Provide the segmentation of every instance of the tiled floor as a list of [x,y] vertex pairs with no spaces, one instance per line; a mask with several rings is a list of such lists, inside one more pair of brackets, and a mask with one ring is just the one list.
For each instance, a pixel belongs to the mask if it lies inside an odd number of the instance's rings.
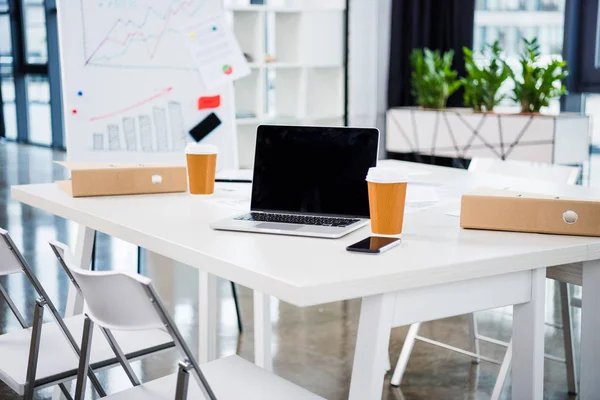
[[[354,300],[301,309],[282,302],[273,302],[273,336],[274,369],[276,373],[328,399],[346,399],[348,394],[360,301]],[[8,229],[61,311],[65,308],[68,281],[55,261],[47,242],[55,238],[74,246],[75,226],[69,222],[10,200],[10,185],[47,182],[65,176],[60,167],[52,164],[52,159],[62,159],[64,154],[41,148],[0,142],[0,226]],[[386,376],[383,399],[489,399],[499,367],[485,362],[474,366],[467,357],[422,343],[417,343],[401,388],[392,388]],[[179,265],[174,271],[154,278],[156,283],[190,345],[197,349],[197,271]],[[238,334],[234,308],[229,282],[221,282],[219,289],[220,298],[219,355],[224,356],[235,352],[252,361],[253,343],[252,314],[252,296],[250,290],[239,288],[245,332]],[[99,234],[97,241],[97,269],[115,269],[135,271],[138,250],[129,244]],[[468,347],[466,317],[462,316],[424,324],[421,333],[426,336],[458,346]],[[479,313],[480,333],[505,340],[509,339],[512,319],[510,307]],[[174,351],[168,351],[141,362],[134,363],[134,368],[145,381],[174,372],[177,359]],[[547,399],[568,399],[564,364],[546,360],[545,369],[545,394]],[[33,292],[21,276],[0,280],[30,321],[34,297]],[[99,374],[109,393],[129,387],[125,374],[117,368]],[[557,356],[563,356],[561,329],[546,326],[546,351]],[[547,298],[547,321],[557,321],[560,310],[554,285],[549,282]],[[389,353],[394,364],[398,355],[408,328],[393,329]],[[5,304],[0,304],[0,333],[20,328]],[[496,345],[482,344],[484,355],[501,359],[504,350]],[[10,400],[19,398],[9,389],[0,383],[0,399]],[[37,394],[37,399],[51,399],[52,389],[46,389]],[[600,161],[590,175],[600,179]],[[575,328],[579,330],[579,310],[575,309]],[[504,391],[505,398],[509,398],[509,382]]]

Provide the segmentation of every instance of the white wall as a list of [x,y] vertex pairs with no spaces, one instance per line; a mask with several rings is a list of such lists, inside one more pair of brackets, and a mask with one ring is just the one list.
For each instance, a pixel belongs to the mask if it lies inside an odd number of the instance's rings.
[[391,0],[350,0],[349,9],[349,52],[348,117],[350,126],[375,126],[380,129],[382,142],[380,148],[384,150],[385,126],[385,114],[387,107],[387,85],[389,56]]

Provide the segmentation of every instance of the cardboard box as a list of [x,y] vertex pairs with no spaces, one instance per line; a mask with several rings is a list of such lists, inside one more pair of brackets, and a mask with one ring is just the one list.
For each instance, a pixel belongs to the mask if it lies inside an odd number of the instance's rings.
[[463,195],[461,202],[461,211],[460,224],[461,228],[557,234],[589,236],[600,236],[600,201],[556,197],[525,193],[506,190],[481,189],[471,193]]
[[182,165],[162,164],[127,164],[105,163],[73,163],[56,161],[56,163],[63,166],[71,171],[71,181],[57,181],[56,184],[62,189],[74,197],[101,196],[115,195],[183,192],[187,191],[187,184],[186,167]]

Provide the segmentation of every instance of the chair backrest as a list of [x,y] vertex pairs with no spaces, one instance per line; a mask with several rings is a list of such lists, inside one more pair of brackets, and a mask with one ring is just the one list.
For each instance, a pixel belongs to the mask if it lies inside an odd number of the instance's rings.
[[56,254],[63,265],[79,287],[88,309],[87,313],[92,320],[99,325],[109,329],[124,330],[144,330],[164,327],[163,323],[152,303],[153,299],[149,297],[147,290],[151,283],[151,279],[138,275],[131,275],[119,272],[96,272],[88,271],[75,267],[71,252],[67,246],[55,241],[50,243]]
[[558,182],[572,185],[576,184],[580,174],[580,167],[565,166],[525,161],[509,160],[505,160],[474,157],[468,168],[469,172],[486,173],[524,178],[550,182]]
[[22,272],[22,267],[20,261],[13,250],[18,251],[14,247],[10,238],[7,231],[1,228],[0,229],[0,276],[10,275],[15,273]]
[[143,330],[161,328],[166,329],[173,339],[176,346],[192,367],[194,375],[205,398],[210,399],[215,399],[214,393],[201,370],[197,361],[152,285],[150,279],[137,274],[127,274],[120,272],[112,272],[86,271],[76,267],[72,259],[72,253],[66,245],[59,242],[53,241],[50,245],[61,263],[82,295],[88,309],[86,313],[89,319],[103,328],[121,330]]

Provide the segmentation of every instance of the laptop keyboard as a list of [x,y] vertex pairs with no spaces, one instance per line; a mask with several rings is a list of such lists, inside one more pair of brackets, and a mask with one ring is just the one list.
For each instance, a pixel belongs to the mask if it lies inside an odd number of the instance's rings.
[[251,213],[234,218],[237,220],[282,223],[307,225],[320,226],[345,227],[360,221],[359,219],[326,217],[308,216],[285,214],[263,213]]

